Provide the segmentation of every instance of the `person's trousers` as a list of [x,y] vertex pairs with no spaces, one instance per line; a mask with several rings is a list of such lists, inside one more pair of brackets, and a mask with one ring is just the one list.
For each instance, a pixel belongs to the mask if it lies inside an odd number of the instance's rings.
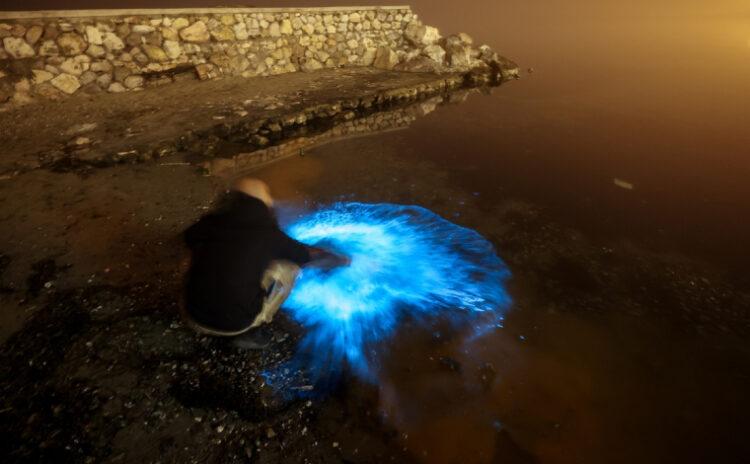
[[297,277],[300,272],[300,267],[293,263],[288,261],[279,260],[277,261],[272,261],[262,277],[261,286],[265,291],[266,295],[260,312],[255,318],[250,326],[240,330],[231,332],[215,330],[201,325],[196,322],[185,312],[186,319],[191,326],[198,332],[214,336],[235,336],[240,335],[252,329],[271,322],[283,303],[287,299],[291,292]]

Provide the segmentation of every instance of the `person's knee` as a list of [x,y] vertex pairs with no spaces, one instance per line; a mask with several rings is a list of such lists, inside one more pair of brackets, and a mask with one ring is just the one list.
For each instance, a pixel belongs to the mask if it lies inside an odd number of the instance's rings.
[[270,278],[281,283],[285,286],[292,286],[300,272],[300,267],[293,263],[288,261],[273,261],[270,265],[266,273]]

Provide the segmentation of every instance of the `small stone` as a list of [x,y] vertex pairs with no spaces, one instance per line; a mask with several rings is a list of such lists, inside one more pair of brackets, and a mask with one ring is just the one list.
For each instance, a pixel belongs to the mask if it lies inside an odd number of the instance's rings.
[[124,42],[118,36],[111,32],[106,32],[103,37],[103,44],[106,49],[110,52],[124,50],[125,46]]
[[12,27],[11,32],[12,36],[19,38],[23,37],[24,36],[26,32],[26,28],[21,24],[16,23]]
[[266,433],[267,438],[270,439],[274,438],[276,435],[275,431],[271,428],[267,428]]
[[95,129],[98,127],[98,123],[81,123],[83,124],[78,124],[71,127],[64,133],[67,135],[74,135],[93,131]]
[[108,61],[98,61],[100,62],[95,62],[91,64],[90,69],[95,72],[99,73],[106,72],[111,72],[113,68],[112,64]]
[[62,72],[70,74],[74,76],[79,76],[84,72],[82,64],[74,59],[66,59],[59,67]]
[[285,35],[289,35],[293,33],[293,29],[290,20],[286,19],[283,19],[281,23],[280,28],[280,32]]
[[433,61],[437,63],[443,63],[446,53],[446,52],[441,46],[437,45],[429,45],[423,50],[423,54],[430,58]]
[[163,27],[161,30],[162,37],[166,40],[177,41],[179,40],[179,35],[176,29],[171,27]]
[[42,44],[39,49],[39,56],[55,56],[59,55],[59,48],[54,40],[45,40]]
[[86,39],[90,45],[103,45],[103,38],[101,33],[97,27],[91,26],[86,26],[85,31]]
[[7,37],[3,39],[3,44],[5,49],[10,56],[17,59],[23,58],[27,58],[35,56],[35,51],[23,38]]
[[280,37],[281,35],[280,27],[278,23],[274,22],[269,25],[269,35],[272,37]]
[[182,49],[179,42],[171,40],[165,40],[163,47],[166,54],[170,59],[175,59],[179,57],[182,53]]
[[112,93],[118,93],[125,92],[126,88],[121,84],[117,82],[114,83],[113,83],[108,87],[108,91]]
[[36,25],[29,28],[26,32],[25,36],[26,42],[32,45],[36,44],[43,34],[44,30],[41,26]]
[[172,22],[171,27],[172,27],[178,31],[190,25],[190,23],[188,19],[182,17],[178,18],[177,18]]
[[211,36],[217,41],[232,41],[237,40],[231,27],[225,25],[221,25],[211,30]]
[[398,64],[399,60],[398,56],[393,50],[388,47],[380,47],[377,51],[373,66],[380,69],[391,70]]
[[213,78],[218,77],[218,73],[214,65],[206,63],[197,65],[195,68],[197,75],[200,80],[208,80]]
[[52,79],[50,82],[53,86],[63,92],[68,94],[72,94],[76,92],[81,86],[79,80],[74,76],[69,74],[63,73]]
[[132,32],[142,34],[147,34],[155,31],[155,27],[148,25],[141,25],[140,24],[132,26]]
[[32,79],[33,83],[37,85],[51,80],[54,76],[52,73],[45,70],[36,70],[32,70]]
[[100,88],[104,89],[108,89],[109,87],[112,82],[112,76],[109,74],[103,74],[98,77],[96,81]]
[[123,83],[126,88],[131,89],[142,87],[144,83],[144,78],[139,75],[131,75],[125,78]]
[[96,73],[92,71],[86,71],[81,75],[80,79],[80,83],[84,86],[89,84],[95,81],[98,77]]
[[323,64],[319,61],[313,58],[310,58],[305,60],[301,67],[302,71],[309,72],[321,69],[323,68]]
[[102,58],[106,56],[106,50],[100,45],[90,45],[86,51],[87,55],[91,56],[95,58]]
[[209,32],[206,25],[203,21],[198,21],[192,25],[187,27],[180,30],[180,37],[184,40],[188,42],[208,42],[210,38]]
[[407,40],[416,46],[431,45],[435,43],[440,39],[440,35],[438,29],[430,26],[425,26],[418,22],[412,22],[405,28],[404,35]]
[[471,45],[473,44],[473,40],[472,37],[465,33],[459,33],[457,36],[464,44]]
[[352,49],[356,49],[359,45],[359,43],[358,41],[354,39],[350,39],[347,43],[348,48]]
[[232,29],[235,36],[237,40],[243,41],[249,39],[249,34],[247,28],[246,23],[242,22],[238,22],[240,23],[235,24]]
[[74,32],[64,32],[57,38],[57,42],[63,54],[70,56],[82,54],[87,49],[88,45],[84,39],[78,34]]
[[452,68],[459,69],[465,69],[471,66],[472,60],[472,50],[470,46],[462,43],[446,42],[446,50],[449,64]]
[[127,77],[131,74],[131,72],[127,67],[121,66],[119,66],[114,68],[114,81],[122,83],[125,79]]
[[156,46],[161,46],[163,42],[163,38],[160,32],[154,32],[144,35],[145,43]]
[[142,44],[141,47],[146,55],[152,60],[161,62],[168,61],[169,58],[163,49],[160,47],[149,44]]
[[135,53],[133,54],[133,58],[135,62],[142,66],[148,66],[150,65],[149,61],[151,60],[149,58],[146,54],[138,52],[140,53]]

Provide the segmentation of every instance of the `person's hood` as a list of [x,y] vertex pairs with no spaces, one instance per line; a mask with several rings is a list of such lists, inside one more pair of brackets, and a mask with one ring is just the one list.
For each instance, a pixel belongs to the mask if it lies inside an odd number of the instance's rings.
[[249,225],[258,226],[275,226],[277,222],[273,211],[260,199],[238,191],[231,191],[227,193],[221,208],[223,213],[231,217],[232,221],[245,226]]

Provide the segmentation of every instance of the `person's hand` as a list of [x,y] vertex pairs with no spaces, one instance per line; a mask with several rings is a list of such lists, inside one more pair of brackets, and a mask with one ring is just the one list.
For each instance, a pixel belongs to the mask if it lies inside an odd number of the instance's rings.
[[317,267],[329,270],[339,267],[351,265],[351,260],[349,257],[342,255],[318,248],[313,248],[310,253],[312,258],[311,266]]

